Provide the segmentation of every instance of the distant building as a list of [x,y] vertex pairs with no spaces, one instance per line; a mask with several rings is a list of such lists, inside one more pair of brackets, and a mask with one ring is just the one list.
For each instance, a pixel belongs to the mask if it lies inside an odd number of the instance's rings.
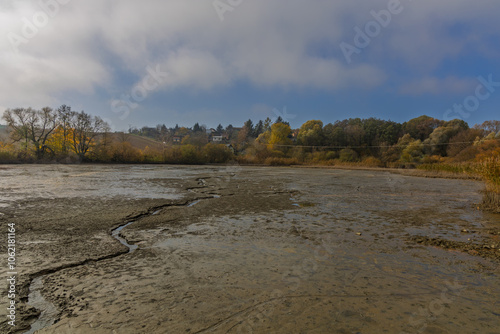
[[182,141],[182,136],[173,136],[172,140],[174,144],[180,144]]
[[224,136],[222,135],[213,135],[212,138],[212,142],[217,143],[222,143],[224,139]]

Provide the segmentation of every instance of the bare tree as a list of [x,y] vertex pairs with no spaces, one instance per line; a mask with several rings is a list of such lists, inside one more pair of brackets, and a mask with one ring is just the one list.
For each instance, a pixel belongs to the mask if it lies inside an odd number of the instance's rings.
[[49,137],[57,126],[57,115],[52,108],[46,107],[41,110],[35,110],[31,108],[18,108],[11,110],[9,109],[5,111],[3,118],[12,130],[11,137],[14,141],[19,141],[24,140],[25,151],[27,151],[29,142],[33,143],[33,145],[37,159],[42,159],[47,151],[53,151],[47,144]]
[[49,138],[50,134],[54,131],[58,124],[57,121],[57,115],[52,108],[46,107],[41,110],[35,111],[31,113],[30,122],[30,126],[31,128],[29,132],[31,136],[31,140],[35,146],[35,150],[37,158],[41,159],[44,155],[47,150],[53,150],[45,144]]
[[71,112],[71,118],[70,123],[73,130],[72,143],[72,148],[77,155],[83,160],[85,159],[88,152],[94,146],[96,137],[102,132],[109,131],[109,125],[98,116],[93,117],[83,111],[79,113],[75,112]]
[[24,141],[22,144],[24,149],[24,153],[27,154],[29,140],[28,133],[29,126],[28,125],[28,110],[23,108],[17,108],[13,109],[7,109],[4,113],[2,118],[6,121],[7,125],[11,130],[10,134],[10,138],[15,142],[19,142]]
[[71,116],[71,107],[66,105],[61,105],[58,109],[57,111],[59,120],[59,126],[61,127],[62,133],[62,141],[61,145],[62,151],[63,154],[67,154],[67,153],[69,149],[68,136],[70,132],[71,128],[70,124]]

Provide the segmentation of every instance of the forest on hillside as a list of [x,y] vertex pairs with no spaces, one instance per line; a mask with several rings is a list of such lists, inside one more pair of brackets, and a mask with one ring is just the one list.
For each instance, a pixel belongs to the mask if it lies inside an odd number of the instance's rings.
[[445,121],[424,115],[401,123],[373,118],[364,119],[352,118],[325,124],[319,120],[309,120],[297,129],[292,129],[289,123],[279,118],[273,122],[269,118],[255,122],[248,120],[240,127],[220,125],[213,130],[197,123],[190,127],[168,127],[164,124],[154,127],[132,128],[126,133],[112,133],[108,124],[99,117],[83,112],[75,112],[68,106],[64,105],[56,109],[46,107],[39,110],[30,108],[7,109],[1,119],[7,124],[0,139],[0,163],[78,163],[83,162],[106,163],[150,163],[183,164],[229,163],[273,165],[350,165],[370,167],[411,168],[479,175],[487,181],[489,193],[493,194],[492,202],[499,201],[500,187],[500,121],[493,120],[471,126],[461,119]]
[[[83,112],[73,112],[69,106],[64,105],[56,109],[47,107],[42,109],[20,108],[6,110],[2,118],[7,125],[4,136],[0,140],[0,162],[71,162],[164,163],[222,163],[234,160],[247,163],[266,164],[318,164],[357,163],[382,167],[413,167],[419,164],[470,162],[497,155],[500,150],[500,121],[492,120],[470,127],[464,120],[445,121],[426,116],[422,116],[401,123],[373,118],[364,119],[353,118],[326,124],[319,120],[309,120],[297,129],[292,129],[288,123],[279,118],[273,122],[269,119],[255,123],[250,119],[240,127],[218,125],[217,129],[209,129],[197,123],[192,127],[168,127],[163,124],[155,127],[131,128],[126,135],[111,132],[109,125],[100,118]],[[149,137],[151,145],[142,148],[134,143],[138,137]]]

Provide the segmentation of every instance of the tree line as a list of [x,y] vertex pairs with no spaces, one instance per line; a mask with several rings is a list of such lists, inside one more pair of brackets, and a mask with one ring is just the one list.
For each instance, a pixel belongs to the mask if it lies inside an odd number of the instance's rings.
[[[471,127],[463,120],[444,121],[427,116],[421,116],[402,123],[374,118],[351,118],[324,125],[321,120],[309,120],[297,129],[292,129],[289,123],[280,118],[273,121],[269,118],[255,122],[248,120],[240,127],[218,125],[214,130],[198,123],[191,127],[168,127],[164,124],[154,127],[130,128],[128,136],[112,134],[108,124],[99,117],[82,112],[74,112],[69,106],[63,105],[56,109],[46,107],[39,110],[28,108],[7,109],[2,117],[9,129],[9,140],[0,141],[0,162],[71,161],[148,163],[222,163],[234,160],[244,163],[279,165],[300,164],[325,164],[354,163],[384,167],[409,167],[424,163],[473,161],[500,151],[500,121],[493,120]],[[133,142],[138,137],[147,137],[155,140],[147,148],[139,149]],[[212,140],[214,136],[220,137],[217,143]]]
[[[354,118],[338,121],[324,125],[321,120],[311,120],[306,122],[298,129],[292,130],[288,124],[278,122],[256,137],[251,135],[243,142],[235,142],[243,147],[248,161],[284,163],[324,163],[328,164],[343,163],[362,163],[388,167],[412,166],[416,164],[449,161],[457,162],[470,161],[479,157],[500,149],[500,121],[487,121],[482,124],[471,127],[463,120],[445,121],[426,116],[421,116],[402,123],[371,118],[366,119]],[[248,126],[247,133],[252,133],[252,128]]]

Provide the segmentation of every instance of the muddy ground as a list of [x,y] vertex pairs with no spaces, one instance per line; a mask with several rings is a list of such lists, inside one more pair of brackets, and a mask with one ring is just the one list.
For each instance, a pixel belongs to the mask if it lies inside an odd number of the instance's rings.
[[[52,182],[3,184],[5,195],[14,199],[1,207],[1,224],[16,223],[18,247],[18,313],[15,327],[8,326],[2,306],[0,332],[25,333],[45,311],[45,322],[38,321],[39,333],[496,333],[500,327],[500,216],[477,211],[482,184],[474,181],[417,178],[380,171],[231,167],[119,167],[119,173],[109,174],[113,166],[76,166],[52,171],[52,167],[38,166]],[[133,253],[111,235],[113,229],[131,222],[121,233],[127,244],[139,246]],[[28,304],[29,287],[38,289],[45,302],[34,307]],[[28,167],[25,174],[15,174],[9,166],[0,171],[12,179],[39,172],[35,167]],[[149,194],[140,185],[156,190]],[[168,189],[169,196],[162,196],[162,188]],[[5,292],[0,303],[7,306]],[[51,199],[42,197],[48,190]]]

